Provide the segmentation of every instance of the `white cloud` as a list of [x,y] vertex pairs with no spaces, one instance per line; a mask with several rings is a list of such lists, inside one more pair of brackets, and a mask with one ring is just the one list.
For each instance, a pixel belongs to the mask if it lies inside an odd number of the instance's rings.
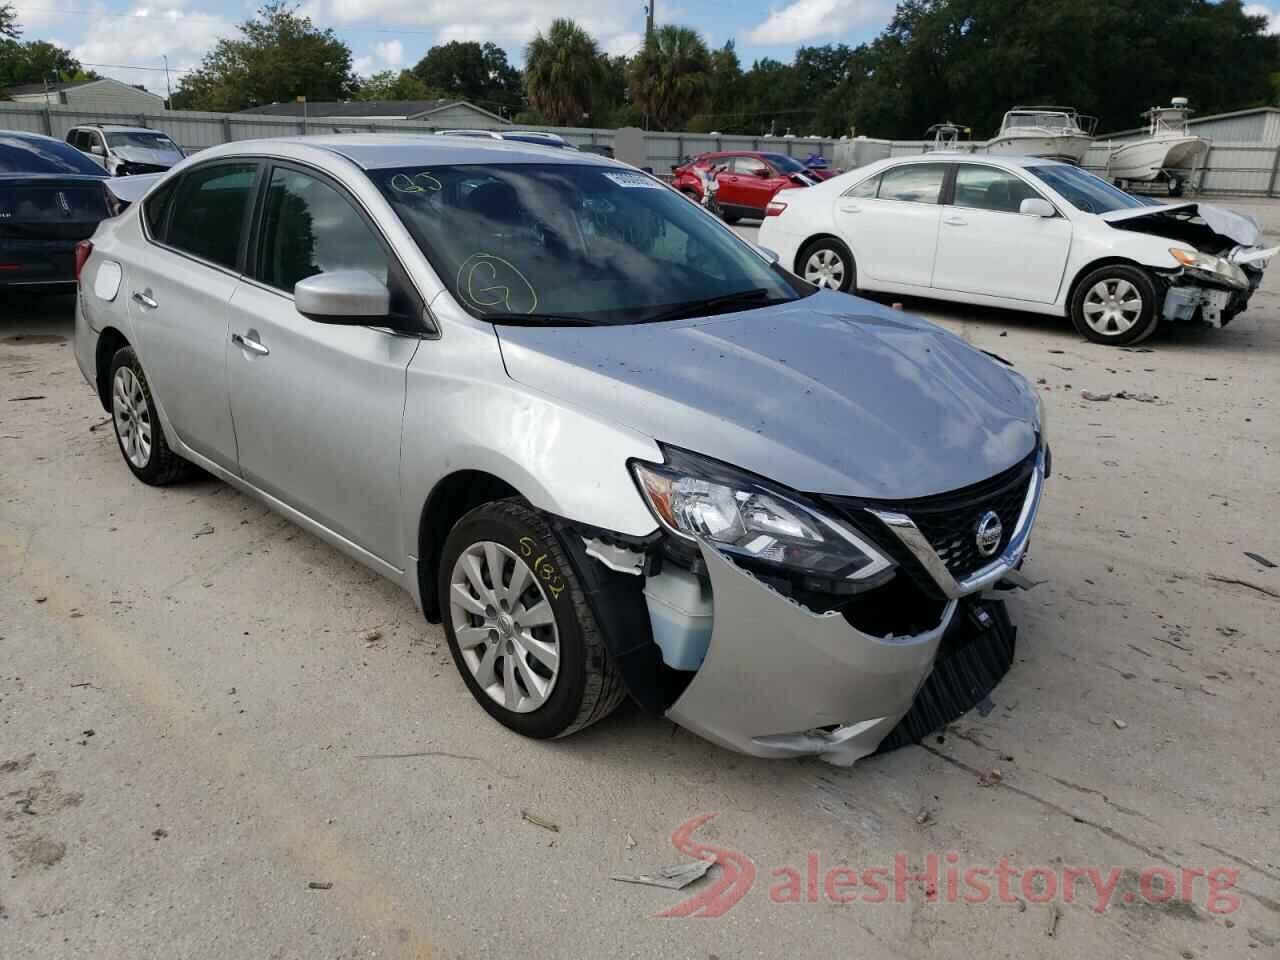
[[374,73],[373,64],[375,59],[371,56],[361,56],[353,59],[352,64],[353,72],[359,76],[364,77],[370,76]]
[[602,44],[602,51],[613,56],[629,55],[637,52],[644,42],[644,34],[637,32],[625,32],[616,34]]
[[744,38],[749,43],[768,45],[802,42],[825,36],[841,36],[853,29],[886,20],[890,10],[887,0],[795,0],[782,8],[771,10],[767,18],[755,27],[745,33]]
[[[506,48],[519,60],[525,44],[540,30],[546,30],[554,18],[563,17],[572,19],[598,40],[602,48],[612,48],[619,36],[638,37],[635,31],[643,16],[640,4],[623,6],[598,0],[493,0],[484,7],[482,17],[464,4],[424,3],[420,0],[307,0],[307,10],[317,23],[347,24],[376,22],[387,29],[395,25],[433,30],[433,43],[445,43],[452,40],[494,42]],[[634,39],[623,50],[633,49],[639,42]]]
[[1244,7],[1245,14],[1251,16],[1262,16],[1267,18],[1268,22],[1266,30],[1268,34],[1275,34],[1280,33],[1280,13],[1263,4],[1249,4]]
[[37,35],[38,29],[58,22],[66,16],[56,11],[58,4],[52,0],[9,0],[17,15],[18,23],[24,33],[22,39],[31,40],[46,39],[41,35]]
[[152,92],[165,95],[166,83],[162,58],[168,56],[171,82],[175,88],[181,73],[197,65],[205,52],[219,39],[234,33],[234,24],[222,17],[197,10],[189,11],[182,9],[182,0],[162,0],[150,6],[138,6],[114,15],[98,4],[85,18],[83,40],[71,48],[74,57],[99,73],[132,84],[143,84]]
[[399,39],[383,42],[374,43],[374,52],[380,62],[388,68],[395,68],[401,66],[404,58],[404,47]]

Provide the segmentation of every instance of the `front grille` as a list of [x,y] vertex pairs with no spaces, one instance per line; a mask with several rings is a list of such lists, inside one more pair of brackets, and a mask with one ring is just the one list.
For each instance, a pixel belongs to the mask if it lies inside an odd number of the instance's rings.
[[[852,519],[867,508],[905,514],[913,521],[934,549],[954,578],[962,580],[994,561],[1007,546],[1013,534],[1024,504],[1037,457],[1034,450],[1028,457],[1011,468],[989,479],[949,493],[903,501],[881,501],[827,498],[839,503],[844,513]],[[1002,532],[998,548],[988,555],[981,554],[977,544],[977,524],[988,511],[993,511],[1000,519]]]

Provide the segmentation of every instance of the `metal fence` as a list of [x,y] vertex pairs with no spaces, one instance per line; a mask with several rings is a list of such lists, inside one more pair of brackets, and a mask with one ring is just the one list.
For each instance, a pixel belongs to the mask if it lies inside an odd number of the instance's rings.
[[[42,133],[61,138],[74,126],[92,123],[110,123],[144,126],[163,131],[189,152],[228,142],[268,137],[368,132],[381,133],[432,133],[440,128],[424,122],[378,119],[309,119],[260,115],[180,111],[137,114],[113,114],[63,107],[0,102],[0,128]],[[803,160],[815,153],[846,169],[887,157],[924,153],[927,141],[894,141],[869,138],[839,140],[808,138],[649,132],[645,134],[645,165],[662,175],[685,158],[709,151],[749,150],[781,153]],[[1280,146],[1257,143],[1214,143],[1199,177],[1199,190],[1208,193],[1280,197]],[[558,134],[576,145],[613,145],[615,130],[585,128],[541,128]],[[1110,143],[1098,140],[1087,155],[1083,166],[1104,175]]]

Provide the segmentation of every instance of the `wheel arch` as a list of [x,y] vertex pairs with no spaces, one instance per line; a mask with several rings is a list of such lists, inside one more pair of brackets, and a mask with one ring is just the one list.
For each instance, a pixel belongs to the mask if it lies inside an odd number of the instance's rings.
[[1159,291],[1158,277],[1150,266],[1141,263],[1131,258],[1119,256],[1105,256],[1096,259],[1082,266],[1072,278],[1063,301],[1063,314],[1069,317],[1071,312],[1071,304],[1081,283],[1086,276],[1095,270],[1110,265],[1119,265],[1141,270],[1150,276]]
[[798,245],[793,264],[793,272],[798,276],[802,276],[802,259],[810,246],[821,240],[834,240],[848,248],[848,242],[834,233],[828,231],[824,231],[808,236]]
[[95,387],[104,410],[110,411],[110,374],[112,357],[121,349],[131,345],[122,332],[117,327],[107,326],[99,333],[95,350]]
[[438,570],[442,549],[449,532],[460,518],[471,510],[483,504],[522,495],[519,491],[506,480],[483,470],[465,469],[456,471],[440,479],[428,494],[421,511],[418,533],[418,561],[417,576],[423,612],[430,623],[439,623],[442,615],[440,600],[436,590]]

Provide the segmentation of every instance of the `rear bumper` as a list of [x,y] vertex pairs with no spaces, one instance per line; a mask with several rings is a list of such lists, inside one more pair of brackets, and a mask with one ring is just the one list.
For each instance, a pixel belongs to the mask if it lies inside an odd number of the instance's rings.
[[6,239],[0,241],[0,287],[55,287],[74,285],[74,253],[76,241],[21,241]]

